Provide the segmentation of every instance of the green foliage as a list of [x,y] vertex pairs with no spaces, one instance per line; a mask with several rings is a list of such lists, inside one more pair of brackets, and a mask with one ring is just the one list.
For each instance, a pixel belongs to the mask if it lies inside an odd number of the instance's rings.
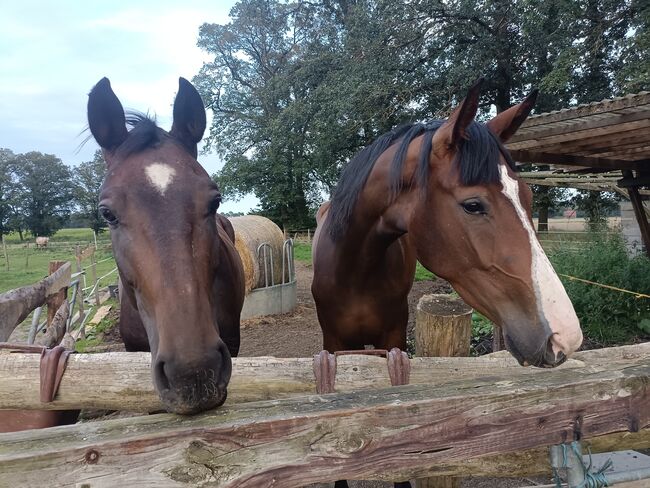
[[[259,0],[241,0],[233,7],[230,23],[202,25],[197,44],[212,57],[193,79],[215,116],[206,143],[220,152],[226,164],[216,177],[227,199],[253,192],[261,200],[260,211],[282,225],[295,228],[306,227],[324,194],[331,194],[344,165],[356,151],[399,123],[446,115],[476,78],[484,75],[487,80],[480,107],[483,118],[495,107],[499,112],[510,107],[534,86],[542,89],[536,108],[537,112],[555,110],[624,93],[628,89],[647,87],[649,8],[640,0],[533,0],[441,1],[392,2],[387,0],[350,2],[344,1],[287,2]],[[559,190],[540,190],[536,203],[539,212],[550,211],[564,197]]]
[[83,162],[75,168],[74,177],[74,194],[76,202],[80,210],[79,215],[86,221],[84,227],[89,227],[98,233],[105,229],[107,225],[105,221],[100,216],[98,210],[100,189],[106,174],[106,166],[101,151],[97,150],[92,161]]
[[415,277],[415,281],[420,281],[433,280],[436,278],[434,274],[429,271],[425,268],[418,262],[416,266]]
[[299,261],[304,262],[311,265],[312,259],[311,245],[309,244],[296,242],[294,245],[294,258]]
[[[561,277],[579,318],[586,337],[592,341],[605,345],[625,342],[644,334],[649,338],[648,325],[650,318],[650,299],[636,298],[632,295]],[[594,236],[590,243],[580,252],[576,252],[560,249],[550,256],[557,272],[599,283],[650,295],[650,259],[644,256],[628,257],[623,239],[618,234],[606,236]]]
[[[89,348],[102,344],[104,334],[105,334],[118,324],[117,316],[109,314],[104,318],[94,327],[87,330],[86,337],[77,341],[75,344],[75,348],[76,352],[81,353],[87,352]],[[104,303],[104,305],[112,305],[114,309],[118,307],[117,300],[111,299]]]
[[43,154],[39,152],[28,153],[15,155],[13,163],[18,186],[17,208],[16,212],[21,214],[23,227],[36,236],[50,236],[63,226],[72,208],[73,203],[72,199],[73,195],[70,170],[61,160],[52,155]]
[[19,188],[16,176],[15,167],[15,154],[9,150],[0,148],[0,237],[12,231],[22,230],[21,226],[22,218],[18,209]]
[[589,229],[595,231],[603,230],[606,226],[606,219],[610,212],[618,207],[618,203],[621,199],[617,194],[610,192],[603,192],[582,190],[578,190],[574,197],[572,198],[572,202],[576,208],[585,213],[585,220]]

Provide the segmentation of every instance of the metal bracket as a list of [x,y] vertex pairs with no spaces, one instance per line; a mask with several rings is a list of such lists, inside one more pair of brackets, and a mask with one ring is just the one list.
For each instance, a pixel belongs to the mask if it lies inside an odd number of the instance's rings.
[[392,386],[405,385],[409,383],[410,377],[410,361],[407,354],[398,348],[394,348],[389,351],[384,349],[354,350],[336,351],[333,355],[325,350],[314,356],[313,368],[316,381],[316,392],[320,394],[331,393],[335,392],[335,384],[337,365],[337,357],[347,355],[370,355],[383,357],[387,358],[387,366],[390,380]]

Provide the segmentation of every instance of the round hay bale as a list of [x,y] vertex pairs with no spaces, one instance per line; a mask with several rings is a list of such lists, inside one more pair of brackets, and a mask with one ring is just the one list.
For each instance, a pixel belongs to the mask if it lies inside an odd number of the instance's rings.
[[284,241],[284,235],[281,229],[269,219],[260,216],[250,215],[251,216],[233,217],[229,219],[233,226],[235,233],[235,246],[241,258],[244,269],[245,277],[246,293],[253,289],[266,286],[267,280],[263,262],[258,258],[258,249],[261,244],[266,243],[270,245],[273,257],[273,280],[271,283],[270,266],[269,267],[268,285],[280,284],[282,280],[282,253]]

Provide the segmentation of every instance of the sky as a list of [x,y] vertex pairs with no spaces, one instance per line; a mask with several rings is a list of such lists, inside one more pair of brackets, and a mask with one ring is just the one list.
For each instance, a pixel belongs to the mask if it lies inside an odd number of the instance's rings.
[[[72,166],[91,159],[98,145],[92,139],[79,149],[85,137],[87,95],[94,84],[105,76],[109,78],[113,89],[125,108],[156,115],[158,124],[168,131],[170,127],[173,100],[178,87],[178,77],[192,78],[210,57],[196,46],[199,26],[203,23],[227,23],[229,12],[236,0],[189,0],[173,2],[168,0],[108,1],[59,0],[55,2],[28,0],[0,0],[0,16],[2,23],[0,30],[0,147],[10,149],[16,153],[35,151],[56,155],[65,163]],[[246,211],[257,205],[257,199],[251,195],[237,202],[224,202],[221,211]],[[216,154],[203,154],[198,158],[210,175],[223,165]]]

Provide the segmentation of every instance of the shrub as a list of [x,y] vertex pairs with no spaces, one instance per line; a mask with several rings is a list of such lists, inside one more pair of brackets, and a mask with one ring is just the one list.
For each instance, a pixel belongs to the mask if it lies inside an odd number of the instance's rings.
[[[605,345],[609,345],[629,341],[639,336],[650,338],[650,298],[637,298],[633,295],[573,280],[560,276],[576,311],[587,339]],[[557,272],[563,274],[645,294],[650,294],[650,259],[641,255],[630,257],[627,253],[623,238],[619,234],[601,235],[594,234],[581,252],[560,249],[549,256]]]

